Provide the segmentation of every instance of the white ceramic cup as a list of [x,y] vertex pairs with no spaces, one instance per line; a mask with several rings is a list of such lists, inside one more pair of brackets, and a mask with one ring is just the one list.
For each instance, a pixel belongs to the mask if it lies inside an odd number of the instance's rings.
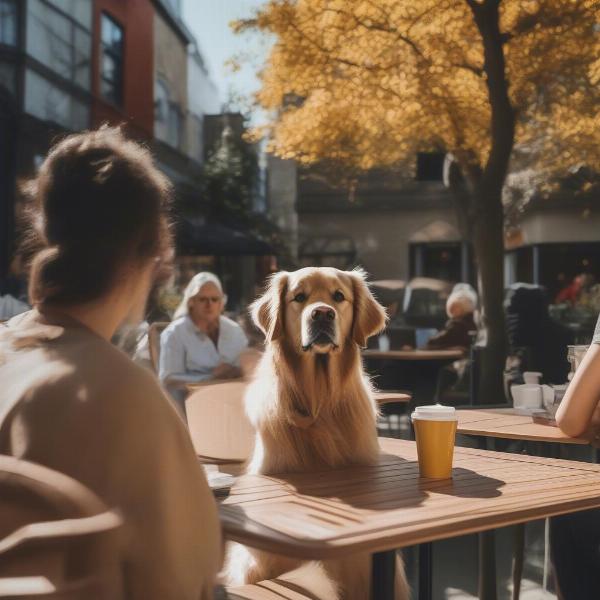
[[542,372],[532,372],[528,371],[523,373],[523,377],[525,385],[526,384],[539,384],[542,376]]
[[515,385],[511,387],[511,391],[513,398],[513,404],[515,408],[530,409],[538,409],[542,408],[543,401],[542,386],[535,384],[524,384],[522,385]]

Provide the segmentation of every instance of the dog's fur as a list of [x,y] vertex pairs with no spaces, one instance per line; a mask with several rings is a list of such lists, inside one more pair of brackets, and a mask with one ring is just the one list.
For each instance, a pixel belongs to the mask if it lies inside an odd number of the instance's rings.
[[[320,470],[358,464],[375,464],[379,453],[376,430],[377,411],[369,382],[362,369],[360,349],[366,345],[367,338],[383,329],[386,318],[384,309],[376,302],[368,288],[363,271],[344,272],[331,268],[306,268],[292,273],[280,272],[272,278],[264,295],[251,308],[254,322],[266,335],[266,349],[246,394],[246,410],[257,432],[255,450],[247,471],[256,474],[274,474]],[[358,555],[347,559],[314,564],[312,581],[325,574],[323,586],[329,590],[321,599],[364,600],[370,596],[370,555]],[[251,583],[278,576],[299,566],[298,561],[237,546],[230,552],[227,573],[232,583]],[[403,600],[409,597],[401,561],[397,566],[396,599]]]

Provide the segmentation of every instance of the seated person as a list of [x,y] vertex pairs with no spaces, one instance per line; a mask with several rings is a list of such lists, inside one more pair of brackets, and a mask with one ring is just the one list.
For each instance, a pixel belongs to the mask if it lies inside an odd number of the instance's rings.
[[[108,506],[117,508],[124,519],[120,552],[123,593],[109,596],[131,600],[214,600],[213,588],[223,553],[217,508],[184,424],[151,373],[139,367],[109,342],[120,324],[141,319],[148,291],[171,247],[167,218],[171,198],[170,183],[155,166],[147,149],[125,138],[120,130],[105,128],[74,134],[62,139],[46,157],[31,185],[32,236],[40,245],[32,263],[29,287],[33,309],[0,326],[0,453],[35,462],[73,477],[96,493]],[[95,581],[95,592],[85,598],[106,598],[103,581]],[[64,565],[56,559],[57,575],[60,567],[78,570],[77,560]],[[47,595],[76,598],[84,597],[73,588],[72,593]]]
[[[425,348],[429,350],[458,349],[468,349],[473,343],[473,332],[477,331],[474,315],[478,301],[477,292],[468,284],[457,284],[452,291],[446,302],[446,311],[449,318],[443,330],[428,340]],[[468,393],[468,359],[463,358],[441,368],[438,373],[437,387],[435,396],[436,402],[453,404],[456,398],[461,398]]]
[[183,403],[186,384],[218,379],[228,379],[241,377],[240,356],[248,344],[247,338],[242,329],[238,324],[222,315],[226,302],[221,283],[217,276],[208,272],[200,272],[193,277],[186,288],[183,299],[175,313],[173,322],[161,333],[160,342],[159,378],[178,402]]
[[543,380],[548,383],[563,384],[566,380],[570,368],[566,356],[567,345],[572,343],[572,335],[568,328],[551,318],[544,288],[537,285],[517,283],[510,285],[505,301],[507,336],[508,337],[510,362],[512,372],[511,377],[519,381],[521,374],[526,371],[537,371],[543,373]]
[[446,303],[446,311],[449,318],[443,330],[428,340],[426,350],[458,348],[469,348],[472,342],[471,333],[476,331],[477,327],[474,320],[474,315],[477,305],[477,295],[474,289],[468,284],[457,284],[452,291]]
[[[590,600],[597,598],[600,587],[600,509],[594,509],[556,517],[550,519],[550,538],[551,554],[560,597],[565,599]],[[571,437],[585,437],[595,446],[600,446],[600,318],[591,345],[572,379],[556,414],[556,421],[562,431]]]

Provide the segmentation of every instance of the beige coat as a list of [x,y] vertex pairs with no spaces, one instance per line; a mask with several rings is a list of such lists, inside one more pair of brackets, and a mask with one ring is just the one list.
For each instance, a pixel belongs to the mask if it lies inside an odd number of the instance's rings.
[[125,355],[106,341],[75,321],[44,317],[35,310],[12,319],[7,326],[0,326],[0,452],[33,461],[70,475],[92,489],[111,507],[119,507],[126,520],[123,542],[123,564],[127,598],[143,600],[212,600],[212,587],[222,559],[221,539],[216,506],[184,425],[152,374],[131,362]]

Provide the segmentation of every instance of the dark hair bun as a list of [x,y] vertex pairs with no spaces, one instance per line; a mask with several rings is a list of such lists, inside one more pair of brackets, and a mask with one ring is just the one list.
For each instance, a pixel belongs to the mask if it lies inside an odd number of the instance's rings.
[[30,295],[32,303],[49,302],[81,302],[96,299],[109,290],[123,265],[161,255],[171,246],[166,217],[171,193],[169,181],[155,167],[148,151],[138,144],[125,138],[119,129],[104,127],[99,130],[71,135],[52,148],[31,187],[35,204],[33,219],[44,248],[33,258],[30,279]]

